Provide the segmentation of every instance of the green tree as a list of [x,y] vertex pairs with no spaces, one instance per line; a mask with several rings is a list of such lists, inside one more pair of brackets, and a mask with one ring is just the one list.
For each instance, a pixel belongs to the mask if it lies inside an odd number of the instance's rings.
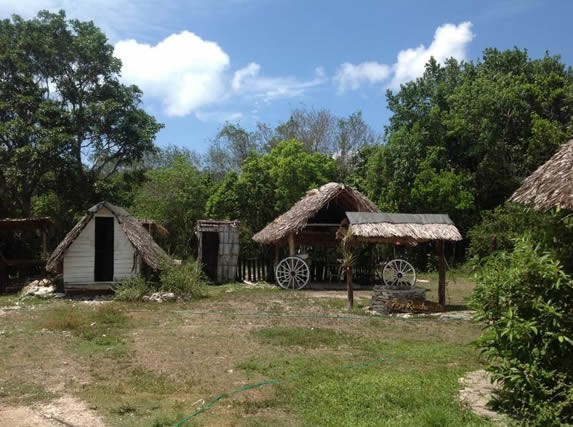
[[463,234],[480,220],[480,211],[493,209],[503,203],[517,187],[521,181],[552,154],[559,145],[566,141],[572,130],[573,92],[573,71],[563,65],[559,57],[547,55],[540,59],[530,59],[526,51],[516,49],[505,51],[486,49],[480,61],[463,63],[451,59],[440,65],[433,59],[427,64],[424,75],[417,80],[403,84],[398,92],[387,92],[388,107],[393,113],[385,133],[386,145],[375,151],[370,158],[364,183],[368,194],[384,209],[417,212],[421,210],[432,212],[446,211],[460,225]]
[[0,187],[10,200],[19,201],[12,209],[13,214],[29,215],[32,208],[32,200],[40,191],[51,189],[66,201],[66,205],[80,209],[100,197],[96,183],[107,180],[123,168],[138,160],[154,149],[153,140],[161,125],[140,108],[141,93],[137,87],[119,83],[121,64],[113,55],[113,48],[104,35],[93,23],[67,19],[63,11],[56,14],[43,11],[34,19],[24,20],[18,16],[0,22],[0,122],[0,159],[3,166],[0,171]]
[[146,181],[135,193],[131,213],[137,217],[155,220],[166,227],[170,234],[165,247],[171,254],[183,258],[195,255],[194,234],[194,228],[197,220],[203,218],[205,205],[211,191],[211,181],[207,174],[196,168],[184,155],[173,157],[171,164],[164,167],[150,170],[146,172]]

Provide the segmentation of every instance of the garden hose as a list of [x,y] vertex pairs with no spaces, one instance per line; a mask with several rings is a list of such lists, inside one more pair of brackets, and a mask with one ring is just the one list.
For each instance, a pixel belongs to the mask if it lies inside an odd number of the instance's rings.
[[[182,427],[190,420],[213,406],[225,397],[232,397],[239,393],[255,388],[261,387],[265,385],[272,385],[281,383],[281,380],[276,379],[274,380],[267,380],[245,385],[229,393],[230,394],[221,393],[217,395],[211,400],[205,404],[200,408],[191,414],[176,422],[172,427]],[[367,367],[376,364],[381,363],[385,360],[383,358],[380,358],[358,364],[342,366],[342,369],[351,369]],[[291,379],[296,377],[294,375],[286,378]]]

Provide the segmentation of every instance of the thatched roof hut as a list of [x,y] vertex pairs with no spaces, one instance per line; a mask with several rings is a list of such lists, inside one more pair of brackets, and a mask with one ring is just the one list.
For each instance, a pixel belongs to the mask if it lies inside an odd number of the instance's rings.
[[555,207],[566,209],[573,210],[573,139],[566,143],[545,163],[541,166],[531,175],[524,180],[520,188],[513,194],[509,200],[513,202],[531,205],[537,210],[545,211]]
[[313,243],[336,244],[335,235],[340,222],[344,219],[346,211],[379,212],[378,208],[364,195],[352,187],[344,184],[331,182],[316,189],[309,190],[304,197],[294,204],[291,209],[278,217],[264,228],[253,236],[254,241],[264,244],[276,244],[295,234],[298,242],[313,241]]
[[462,241],[462,236],[448,215],[442,214],[416,214],[382,213],[347,212],[348,226],[354,240],[365,243],[387,243],[414,244],[433,240],[444,241]]
[[[160,270],[164,262],[171,262],[170,258],[154,240],[151,235],[139,221],[122,208],[103,200],[89,209],[84,217],[77,223],[56,248],[48,259],[46,269],[51,272],[60,272],[63,263],[64,282],[112,282],[128,277],[139,272],[142,263],[155,271]],[[98,256],[101,264],[110,264],[100,275],[110,276],[106,279],[98,279]],[[98,220],[101,224],[98,232]]]

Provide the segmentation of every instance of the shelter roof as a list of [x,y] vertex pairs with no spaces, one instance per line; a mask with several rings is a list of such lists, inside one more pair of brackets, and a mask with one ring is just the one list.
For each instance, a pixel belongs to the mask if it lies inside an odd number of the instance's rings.
[[554,155],[523,181],[522,185],[513,194],[509,200],[515,202],[530,205],[539,210],[544,211],[554,208],[560,208],[573,210],[573,139],[564,144]]
[[462,236],[448,215],[444,214],[414,214],[347,212],[349,227],[354,239],[358,241],[376,243],[395,243],[414,244],[432,240],[455,241],[462,240]]
[[342,206],[345,211],[349,211],[380,212],[375,204],[357,190],[350,186],[339,183],[331,182],[320,187],[309,191],[289,210],[275,219],[264,228],[253,236],[253,240],[259,243],[269,244],[277,242],[287,237],[288,233],[301,231],[318,212],[330,204],[336,203]]
[[50,227],[54,225],[54,221],[49,217],[35,217],[31,218],[0,218],[0,229],[12,229],[35,228],[39,228]]

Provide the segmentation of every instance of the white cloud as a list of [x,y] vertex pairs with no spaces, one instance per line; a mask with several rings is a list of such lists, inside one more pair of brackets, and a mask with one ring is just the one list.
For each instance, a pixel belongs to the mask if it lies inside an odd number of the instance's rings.
[[349,89],[356,90],[365,83],[370,84],[379,83],[387,79],[392,69],[387,65],[374,62],[366,62],[356,65],[347,62],[341,65],[334,79],[338,84],[339,93],[342,93]]
[[281,98],[290,98],[303,95],[307,90],[326,83],[326,78],[324,72],[321,68],[316,68],[314,78],[310,80],[301,80],[291,76],[273,77],[267,77],[259,75],[261,68],[259,64],[252,62],[246,66],[236,71],[233,76],[231,83],[231,87],[235,94],[260,98],[267,102]]
[[119,41],[115,47],[115,55],[123,61],[122,78],[125,82],[138,85],[146,95],[161,101],[167,114],[171,116],[184,116],[204,106],[216,103],[225,97],[225,72],[230,62],[229,57],[216,43],[204,40],[191,32],[185,31],[180,33],[171,35],[154,46],[139,43],[134,40]]
[[436,29],[432,43],[427,47],[422,44],[415,48],[403,50],[398,53],[396,62],[392,66],[375,62],[364,62],[356,65],[349,63],[345,63],[340,66],[334,80],[337,84],[339,93],[349,90],[356,90],[366,84],[380,84],[390,79],[388,86],[393,89],[399,88],[400,84],[416,79],[424,73],[425,66],[431,57],[435,58],[438,63],[443,63],[447,59],[452,57],[458,60],[465,60],[467,55],[467,48],[474,36],[471,30],[472,22],[463,22],[459,25],[449,24],[441,25]]
[[423,44],[415,48],[400,51],[397,58],[397,62],[393,66],[393,77],[390,83],[390,88],[398,88],[401,84],[415,79],[423,74],[425,65],[431,57],[434,57],[438,63],[442,63],[447,59],[452,57],[459,60],[466,60],[467,45],[472,41],[474,35],[471,31],[472,26],[471,22],[464,22],[456,26],[452,24],[445,24],[437,28],[432,43],[426,48]]

